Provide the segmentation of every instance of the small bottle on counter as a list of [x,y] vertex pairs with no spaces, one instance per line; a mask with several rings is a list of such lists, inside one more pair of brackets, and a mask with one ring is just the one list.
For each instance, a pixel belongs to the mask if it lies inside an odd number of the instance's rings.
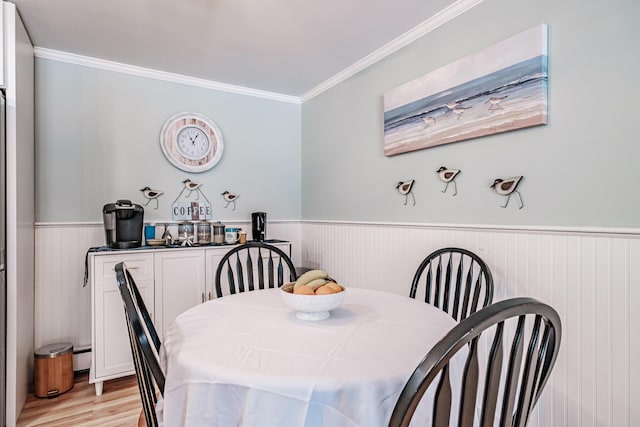
[[162,238],[165,242],[165,245],[170,245],[173,243],[173,239],[171,234],[169,230],[169,224],[164,224],[164,231],[162,237]]

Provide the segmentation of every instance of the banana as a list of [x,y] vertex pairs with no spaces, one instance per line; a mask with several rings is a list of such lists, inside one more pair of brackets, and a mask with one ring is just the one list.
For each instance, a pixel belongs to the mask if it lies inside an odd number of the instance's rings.
[[313,291],[314,291],[320,287],[328,283],[328,280],[324,278],[319,278],[305,284],[304,286],[310,287]]
[[301,275],[296,281],[294,285],[294,290],[316,279],[328,279],[328,273],[323,270],[310,270]]

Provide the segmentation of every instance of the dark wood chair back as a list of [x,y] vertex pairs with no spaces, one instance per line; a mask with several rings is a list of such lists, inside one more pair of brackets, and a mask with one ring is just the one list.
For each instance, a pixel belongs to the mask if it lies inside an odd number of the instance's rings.
[[462,320],[479,309],[491,304],[493,296],[493,278],[490,270],[482,259],[470,251],[463,249],[450,247],[437,250],[427,256],[420,264],[414,276],[409,295],[412,299],[418,297],[450,314],[458,321]]
[[[296,270],[289,256],[278,247],[262,242],[249,242],[232,249],[224,255],[218,266],[215,277],[216,297],[222,297],[223,295],[268,288],[280,287],[284,284],[297,279]],[[228,293],[222,291],[228,287]]]
[[158,391],[163,396],[165,381],[165,377],[160,365],[159,354],[161,342],[156,331],[142,297],[130,273],[122,261],[115,266],[116,278],[124,306],[132,353],[144,414],[148,426],[158,426],[155,409]]
[[[450,425],[451,412],[456,410],[457,420],[456,424],[462,427],[481,426],[511,426],[524,427],[552,371],[559,351],[561,338],[561,323],[558,313],[551,307],[531,298],[515,298],[498,302],[478,311],[461,321],[428,352],[410,377],[399,397],[389,422],[389,427],[408,426],[420,401],[432,382],[435,388],[433,407],[432,426],[443,427]],[[466,352],[465,363],[460,375],[450,375],[450,360],[462,350]],[[453,396],[458,394],[457,405],[452,405]]]

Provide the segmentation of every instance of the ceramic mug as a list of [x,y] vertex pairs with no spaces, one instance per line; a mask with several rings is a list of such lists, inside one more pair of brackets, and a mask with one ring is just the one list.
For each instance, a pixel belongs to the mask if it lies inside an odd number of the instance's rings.
[[225,229],[225,242],[228,244],[233,244],[237,243],[238,239],[238,229],[236,228],[228,227],[226,228]]

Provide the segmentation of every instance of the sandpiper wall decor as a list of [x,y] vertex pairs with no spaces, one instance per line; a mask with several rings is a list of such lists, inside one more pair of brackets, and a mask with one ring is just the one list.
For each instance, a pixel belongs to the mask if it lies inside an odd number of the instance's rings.
[[233,206],[232,210],[235,211],[236,207],[236,201],[239,197],[239,195],[233,194],[228,191],[225,191],[221,194],[226,202],[226,205],[223,207],[226,208],[230,205],[228,204],[233,204]]
[[409,194],[412,198],[414,207],[416,203],[415,197],[412,191],[415,180],[410,180],[406,181],[401,181],[397,183],[395,187],[399,193],[405,196],[404,205],[407,205],[408,198]]
[[547,123],[547,25],[541,24],[535,27],[436,70],[391,90],[384,94],[384,154],[388,156],[463,140]]
[[439,177],[442,182],[446,183],[444,188],[441,192],[445,193],[450,183],[452,183],[454,187],[454,191],[452,195],[455,196],[457,193],[457,185],[455,179],[460,172],[460,170],[456,169],[451,169],[444,167],[446,166],[442,166],[436,171]]
[[157,210],[159,205],[158,199],[162,194],[163,196],[163,192],[158,190],[154,190],[147,186],[143,188],[139,191],[142,191],[144,196],[147,200],[144,204],[144,206],[147,206],[151,200],[155,200],[156,204],[154,210]]
[[498,194],[507,196],[507,199],[504,205],[501,205],[501,207],[506,208],[509,202],[510,198],[513,193],[517,194],[520,201],[519,209],[523,208],[523,203],[521,195],[517,188],[519,184],[523,178],[523,176],[517,176],[511,178],[505,179],[499,178],[495,179],[493,183],[490,187],[494,189]]

